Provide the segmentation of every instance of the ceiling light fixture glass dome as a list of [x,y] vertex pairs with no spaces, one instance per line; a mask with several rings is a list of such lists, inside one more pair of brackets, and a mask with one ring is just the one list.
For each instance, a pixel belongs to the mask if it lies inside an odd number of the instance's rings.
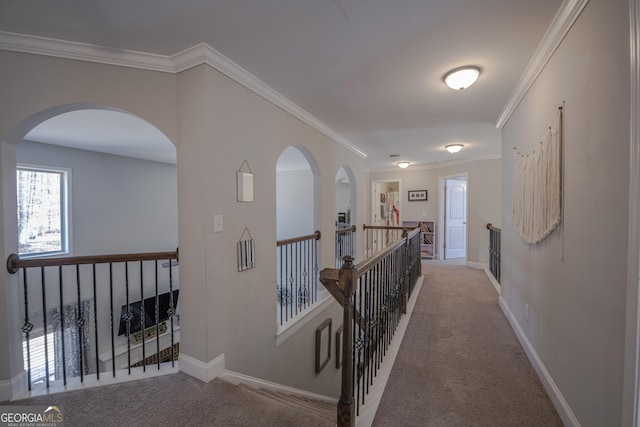
[[410,164],[410,162],[406,161],[402,161],[397,163],[397,165],[401,168],[407,168]]
[[475,66],[465,66],[449,71],[444,77],[444,82],[451,88],[455,90],[462,90],[472,85],[478,79],[480,72],[480,68]]
[[449,153],[456,153],[460,151],[463,147],[463,144],[452,144],[445,146],[445,148]]

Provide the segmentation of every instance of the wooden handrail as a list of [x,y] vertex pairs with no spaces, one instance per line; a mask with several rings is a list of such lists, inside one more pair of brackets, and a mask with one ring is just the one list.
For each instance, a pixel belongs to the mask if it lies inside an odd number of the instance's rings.
[[414,235],[420,232],[418,228],[409,228],[411,231],[407,235],[388,246],[383,250],[375,255],[354,266],[355,272],[355,277],[358,278],[365,272],[375,265],[382,259],[399,247],[406,243],[405,238],[406,237],[410,238]]
[[20,268],[43,267],[71,265],[113,263],[139,261],[160,260],[174,259],[178,260],[179,252],[178,250],[171,252],[161,252],[107,255],[96,255],[69,257],[39,258],[32,258],[22,259],[16,254],[11,254],[7,259],[7,269],[9,273],[14,274],[18,272]]
[[499,229],[501,228],[494,227],[491,223],[487,223],[486,228],[490,230],[502,231]]
[[411,230],[418,227],[419,226],[373,226],[364,224],[363,226],[363,230],[371,229],[374,230],[380,230],[378,229],[387,230]]
[[350,226],[352,227],[348,227],[340,229],[336,229],[336,234],[340,234],[350,232],[356,232],[357,228],[355,225]]
[[321,236],[321,232],[316,230],[314,234],[313,234],[282,240],[277,241],[277,247],[300,242],[313,239],[318,240],[320,240]]
[[[353,265],[354,258],[350,256],[344,256],[344,263],[340,269],[324,268],[320,274],[320,280],[343,308],[342,363],[341,382],[341,392],[337,407],[337,425],[340,427],[355,426],[354,369],[363,369],[371,362],[367,361],[359,361],[359,366],[354,366],[354,329],[350,326],[354,321],[365,335],[371,334],[369,321],[372,319],[363,316],[355,305],[354,296],[359,278],[395,251],[403,249],[402,260],[403,265],[402,280],[406,285],[402,287],[402,298],[401,307],[402,313],[406,313],[406,301],[408,297],[408,270],[409,254],[408,247],[411,240],[418,236],[420,232],[419,228],[405,227],[395,227],[404,230],[402,238],[387,247],[381,252],[357,265]],[[368,345],[374,345],[379,338],[377,335],[368,335]],[[375,322],[383,321],[379,319]]]

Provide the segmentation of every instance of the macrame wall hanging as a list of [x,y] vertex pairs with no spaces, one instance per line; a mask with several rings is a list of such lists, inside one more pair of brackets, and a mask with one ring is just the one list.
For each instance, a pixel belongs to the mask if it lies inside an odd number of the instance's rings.
[[531,244],[538,243],[547,237],[562,221],[562,138],[563,134],[562,123],[563,107],[559,107],[556,119],[550,128],[545,140],[540,142],[531,154],[522,154],[514,147],[513,182],[513,221],[516,229],[524,241]]

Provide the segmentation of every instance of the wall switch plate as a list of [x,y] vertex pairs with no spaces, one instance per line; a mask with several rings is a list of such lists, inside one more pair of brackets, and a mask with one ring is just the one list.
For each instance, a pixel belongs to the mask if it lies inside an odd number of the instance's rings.
[[223,215],[214,215],[213,230],[214,233],[218,233],[223,231]]
[[525,315],[525,320],[528,321],[529,321],[529,305],[527,304],[524,305],[525,309],[524,313]]

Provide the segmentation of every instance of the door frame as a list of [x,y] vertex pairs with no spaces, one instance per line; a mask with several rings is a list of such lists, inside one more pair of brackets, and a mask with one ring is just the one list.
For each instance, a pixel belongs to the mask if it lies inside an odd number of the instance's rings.
[[398,182],[399,200],[398,208],[400,212],[400,221],[401,223],[403,218],[402,199],[402,180],[399,178],[392,178],[390,179],[372,179],[371,182],[369,194],[369,218],[370,224],[373,225],[373,221],[374,205],[376,202],[373,197],[375,185],[377,183],[381,183]]
[[445,236],[446,222],[445,218],[446,200],[446,192],[445,187],[447,179],[460,178],[464,178],[466,182],[465,203],[465,215],[467,219],[467,226],[465,232],[465,255],[464,257],[465,263],[468,259],[469,226],[468,222],[469,214],[468,208],[469,204],[469,191],[470,185],[468,172],[462,172],[464,173],[453,174],[439,177],[439,195],[440,199],[439,204],[439,216],[437,230],[438,252],[440,260],[446,260],[445,255]]

